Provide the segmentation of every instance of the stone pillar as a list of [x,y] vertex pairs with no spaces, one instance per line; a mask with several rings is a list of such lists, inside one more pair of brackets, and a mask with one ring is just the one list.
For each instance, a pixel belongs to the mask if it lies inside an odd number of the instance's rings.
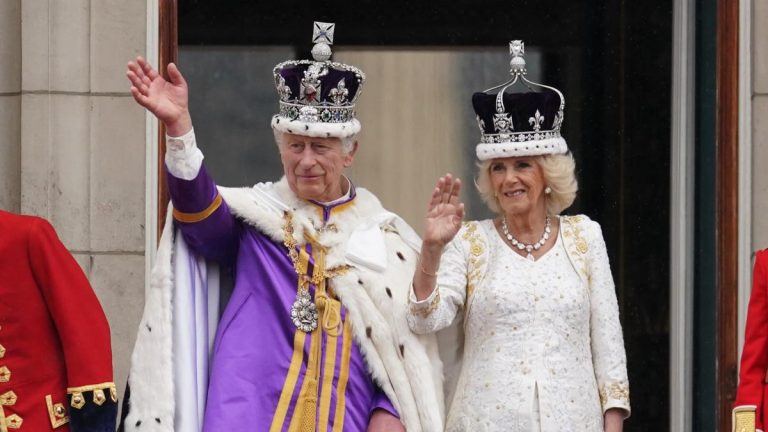
[[[125,63],[145,50],[147,10],[144,1],[97,0],[25,0],[14,2],[20,10],[20,21],[15,24],[20,38],[20,101],[20,162],[20,212],[45,217],[54,225],[61,239],[80,263],[99,297],[111,325],[115,379],[122,395],[132,348],[143,305],[144,292],[145,180],[145,112],[133,103],[125,75]],[[0,55],[6,48],[5,35],[15,33],[3,22],[0,26]],[[13,62],[0,63],[0,86],[7,83],[5,65]],[[0,132],[0,146],[5,146],[5,132]],[[7,20],[4,9],[0,14],[0,20]],[[0,188],[0,200],[4,199],[4,191]]]

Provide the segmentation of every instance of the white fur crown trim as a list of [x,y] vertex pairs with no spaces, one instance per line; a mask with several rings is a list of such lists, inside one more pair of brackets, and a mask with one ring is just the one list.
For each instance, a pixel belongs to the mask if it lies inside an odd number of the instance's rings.
[[499,158],[526,156],[534,156],[552,154],[563,154],[568,152],[567,144],[564,138],[560,137],[540,140],[519,142],[487,143],[478,144],[476,148],[476,154],[478,159],[482,161]]
[[271,122],[271,127],[276,130],[286,133],[322,138],[334,137],[339,138],[346,138],[357,134],[361,129],[361,124],[356,118],[348,122],[338,123],[310,122],[306,122],[299,120],[294,120],[278,115],[274,115]]

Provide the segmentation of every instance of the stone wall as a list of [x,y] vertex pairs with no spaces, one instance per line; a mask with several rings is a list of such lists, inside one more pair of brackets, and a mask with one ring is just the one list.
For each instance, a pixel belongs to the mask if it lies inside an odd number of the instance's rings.
[[132,101],[125,76],[125,63],[145,51],[148,8],[145,1],[97,0],[0,0],[0,161],[0,209],[42,216],[53,223],[61,239],[83,268],[101,301],[111,325],[115,376],[121,395],[144,298],[145,246],[145,115]]

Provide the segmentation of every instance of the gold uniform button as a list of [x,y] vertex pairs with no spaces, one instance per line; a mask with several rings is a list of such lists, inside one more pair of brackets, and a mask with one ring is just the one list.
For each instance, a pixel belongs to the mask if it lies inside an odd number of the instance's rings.
[[6,417],[6,424],[8,428],[15,429],[19,429],[23,423],[23,419],[19,416],[17,414],[13,414],[13,415]]
[[11,406],[15,404],[17,400],[17,395],[12,391],[8,391],[0,395],[0,405],[7,406]]
[[72,394],[71,405],[74,408],[78,409],[82,408],[85,404],[85,401],[83,396],[81,392],[76,392]]
[[66,415],[66,411],[64,405],[60,403],[58,403],[54,405],[54,413],[57,418],[64,418]]
[[3,358],[5,356],[6,350],[2,344],[0,344],[0,358]]
[[0,366],[0,382],[6,382],[10,381],[11,375],[11,371],[6,366],[2,366],[1,368]]
[[106,397],[103,390],[101,389],[97,389],[99,390],[94,390],[93,402],[97,405],[101,406],[106,400]]

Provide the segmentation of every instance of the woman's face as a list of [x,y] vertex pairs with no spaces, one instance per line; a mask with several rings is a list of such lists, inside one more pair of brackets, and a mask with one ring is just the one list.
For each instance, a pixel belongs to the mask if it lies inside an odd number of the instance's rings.
[[515,157],[494,159],[489,166],[491,184],[500,209],[507,215],[512,217],[526,215],[533,211],[546,211],[544,196],[545,182],[543,172],[538,162],[538,156],[529,157]]

